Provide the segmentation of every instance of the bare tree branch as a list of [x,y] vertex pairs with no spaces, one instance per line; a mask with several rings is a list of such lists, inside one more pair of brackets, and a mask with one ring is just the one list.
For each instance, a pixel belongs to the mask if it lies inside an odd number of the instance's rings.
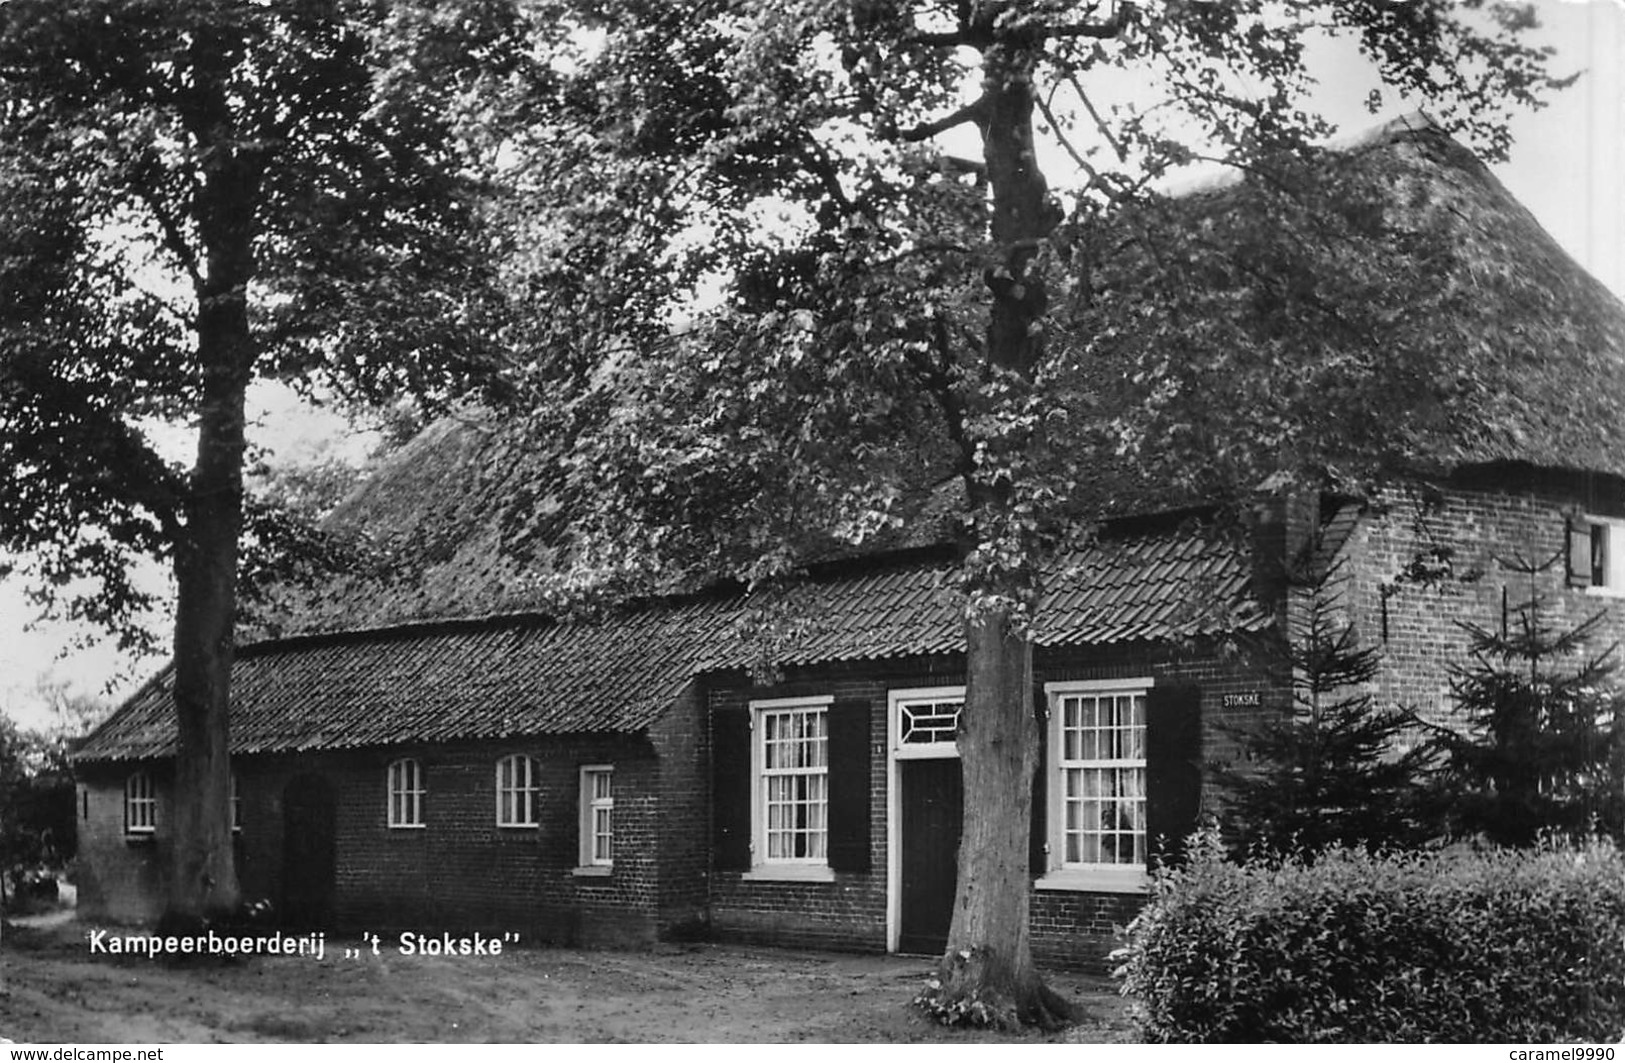
[[1067,72],[1067,79],[1104,138],[1113,149],[1121,163],[1127,161],[1127,152],[1094,106],[1074,73]]
[[971,174],[976,176],[978,185],[985,184],[987,176],[987,165],[980,160],[969,159],[957,156],[946,155],[941,158],[943,169],[956,174]]
[[1133,18],[1135,9],[1133,3],[1125,2],[1118,7],[1110,18],[1104,22],[1084,22],[1070,25],[1050,27],[1046,32],[1046,36],[1056,38],[1112,39],[1119,36]]
[[973,472],[975,448],[968,435],[968,412],[961,397],[955,389],[951,368],[954,363],[952,341],[946,320],[938,313],[933,315],[931,325],[936,358],[932,359],[922,350],[909,345],[904,354],[924,389],[936,399],[943,417],[944,427],[956,450],[955,475],[966,476]]
[[132,175],[134,189],[151,212],[159,228],[164,246],[176,259],[178,264],[196,289],[200,289],[203,282],[200,264],[195,251],[187,241],[178,220],[163,203],[149,180],[146,167],[141,175]]
[[911,34],[904,39],[906,43],[924,45],[930,47],[941,47],[950,48],[973,43],[973,35],[967,30],[962,29],[953,31],[923,32]]
[[857,213],[857,206],[846,193],[840,184],[837,169],[822,145],[809,136],[797,152],[797,157],[833,201],[839,205],[845,214]]
[[1036,104],[1056,139],[1078,167],[1089,175],[1088,187],[1101,182],[1101,174],[1077,150],[1062,130],[1061,125],[1051,109],[1047,100],[1035,97]]
[[946,116],[910,129],[899,132],[898,137],[905,142],[917,142],[927,140],[945,131],[967,123],[982,125],[985,121],[987,106],[987,98],[983,96]]

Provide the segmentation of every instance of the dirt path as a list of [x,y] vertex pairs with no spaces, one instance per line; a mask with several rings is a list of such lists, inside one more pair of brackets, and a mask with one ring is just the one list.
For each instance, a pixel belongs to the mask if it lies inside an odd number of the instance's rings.
[[53,926],[7,927],[0,945],[0,1036],[19,1042],[575,1042],[662,1041],[871,1042],[1052,1040],[1098,1042],[1130,1038],[1123,1002],[1104,978],[1056,975],[1051,984],[1083,1005],[1091,1018],[1084,1025],[1051,1037],[948,1032],[926,1021],[907,1005],[929,967],[925,959],[695,945],[660,946],[646,953],[519,948],[494,957],[402,956],[389,950],[347,959],[331,944],[326,958],[255,957],[213,966],[173,967],[139,957],[90,956],[84,927],[71,921]]

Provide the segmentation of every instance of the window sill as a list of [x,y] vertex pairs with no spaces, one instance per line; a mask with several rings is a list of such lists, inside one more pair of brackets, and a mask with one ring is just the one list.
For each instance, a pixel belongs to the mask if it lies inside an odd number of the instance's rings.
[[1051,871],[1034,881],[1034,888],[1042,891],[1118,893],[1143,893],[1149,890],[1149,881],[1144,869],[1118,870],[1057,869]]
[[1618,599],[1625,598],[1625,588],[1610,586],[1599,586],[1594,584],[1584,588],[1586,594],[1595,597]]
[[586,865],[574,868],[571,873],[574,877],[583,878],[609,878],[613,872],[613,865]]
[[417,831],[426,829],[426,823],[415,823],[413,824],[389,824],[388,829],[392,831]]
[[758,865],[743,874],[742,881],[828,882],[835,882],[835,872],[826,865],[810,865]]

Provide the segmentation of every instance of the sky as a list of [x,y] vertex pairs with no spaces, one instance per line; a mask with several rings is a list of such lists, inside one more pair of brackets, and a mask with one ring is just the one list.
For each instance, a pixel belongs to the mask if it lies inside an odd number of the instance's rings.
[[[1541,110],[1514,120],[1512,159],[1494,168],[1499,178],[1571,255],[1625,300],[1625,24],[1625,0],[1537,0],[1542,27],[1536,39],[1555,47],[1557,72],[1581,72],[1579,81]],[[0,709],[23,726],[42,727],[52,723],[34,689],[42,679],[68,682],[70,691],[117,701],[162,665],[159,659],[130,660],[108,643],[74,649],[87,633],[68,624],[31,623],[37,615],[18,579],[0,580]],[[335,452],[360,460],[372,441],[356,435],[335,415],[301,408],[290,392],[266,389],[256,393],[258,409],[256,439],[285,461],[304,461]],[[1353,50],[1324,55],[1318,68],[1322,85],[1321,108],[1349,132],[1376,125],[1409,109],[1402,104],[1374,117],[1361,106],[1370,78]],[[163,588],[162,577],[153,575],[153,589]]]

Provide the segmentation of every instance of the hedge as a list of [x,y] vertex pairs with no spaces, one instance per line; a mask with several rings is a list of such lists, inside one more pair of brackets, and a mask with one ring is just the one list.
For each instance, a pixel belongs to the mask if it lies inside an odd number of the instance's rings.
[[1139,998],[1135,1009],[1142,1036],[1152,1042],[1617,1042],[1625,1031],[1625,862],[1618,849],[1604,843],[1583,849],[1485,850],[1462,847],[1386,856],[1333,848],[1313,858],[1239,864],[1227,862],[1215,836],[1194,838],[1185,867],[1155,874],[1150,902],[1128,929],[1128,945],[1114,953],[1124,993]]

